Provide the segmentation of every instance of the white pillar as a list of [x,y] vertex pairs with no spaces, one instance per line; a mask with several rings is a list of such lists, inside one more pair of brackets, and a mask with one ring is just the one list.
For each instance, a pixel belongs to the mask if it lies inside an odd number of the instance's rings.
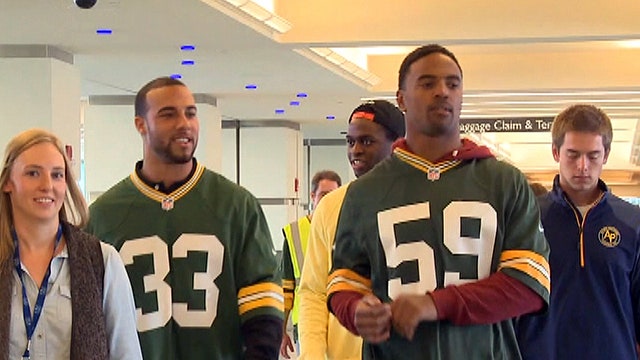
[[52,46],[44,45],[0,45],[0,97],[4,103],[0,110],[0,141],[3,153],[8,141],[19,132],[35,127],[46,129],[55,133],[65,144],[73,146],[73,171],[77,179],[79,178],[80,154],[80,115],[81,79],[78,69],[73,66],[73,55]]
[[302,134],[298,123],[280,120],[266,120],[262,121],[225,121],[223,125],[224,131],[224,148],[223,167],[225,176],[246,188],[259,199],[268,222],[275,248],[281,250],[283,242],[282,227],[289,223],[306,214],[301,205],[308,201],[308,194],[300,191],[302,168]]
[[205,94],[194,94],[198,110],[198,116],[200,123],[199,140],[196,153],[197,160],[208,168],[220,173],[222,166],[222,122],[221,113],[217,105],[217,99],[211,95]]

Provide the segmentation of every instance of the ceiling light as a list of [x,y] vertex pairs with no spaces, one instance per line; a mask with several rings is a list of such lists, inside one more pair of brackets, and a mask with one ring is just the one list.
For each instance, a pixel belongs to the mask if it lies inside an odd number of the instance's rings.
[[325,57],[332,53],[332,50],[328,48],[310,48],[310,50],[320,56]]
[[300,102],[298,101],[290,101],[289,105],[292,106],[299,106],[300,104]]
[[225,0],[229,3],[234,6],[238,7],[248,2],[250,0]]
[[335,116],[333,115],[327,115],[326,118],[328,120],[335,120]]
[[253,90],[257,89],[257,85],[253,84],[247,84],[246,86],[245,84],[245,89],[252,90]]
[[195,51],[195,46],[193,45],[183,45],[180,47],[181,51]]
[[358,68],[356,64],[349,62],[346,63],[342,65],[343,69],[347,70],[348,72],[352,72],[352,73],[358,70]]
[[394,95],[388,95],[390,96],[386,96],[366,97],[361,97],[360,100],[362,102],[367,102],[377,100],[386,100],[391,102],[395,102],[396,100],[396,96]]
[[299,93],[295,96],[297,97],[300,98],[306,98],[308,95],[305,93],[301,93],[303,92]]
[[368,77],[372,74],[367,71],[363,69],[358,68],[354,73],[357,77],[364,79],[368,78]]
[[251,1],[249,1],[239,7],[241,10],[250,15],[261,22],[263,22],[271,17],[271,12],[257,4]]
[[358,65],[344,56],[329,48],[309,48],[307,49],[295,49],[294,51],[339,74],[355,82],[364,87],[370,87],[378,84],[381,80],[379,77]]
[[182,75],[180,74],[174,74],[170,75],[171,78],[176,79],[181,79],[182,77]]
[[334,64],[339,65],[340,65],[346,62],[348,60],[342,56],[336,53],[333,52],[326,56],[326,58],[327,60]]
[[285,110],[283,109],[275,109],[275,114],[284,114],[285,112]]
[[465,106],[477,106],[500,105],[547,105],[562,104],[560,105],[579,103],[602,103],[606,104],[611,103],[635,103],[640,102],[640,98],[616,99],[591,99],[569,98],[570,99],[554,100],[529,100],[507,101],[495,101],[473,102],[465,102]]
[[632,95],[639,95],[640,91],[630,90],[613,90],[591,91],[557,91],[549,90],[551,91],[531,92],[496,92],[472,93],[464,94],[465,98],[501,97],[517,97],[554,96],[609,96]]
[[632,40],[617,41],[618,46],[626,48],[640,48],[640,39],[636,39]]
[[195,61],[193,60],[182,60],[181,63],[182,65],[187,66],[191,66],[195,65]]
[[[523,117],[523,113],[510,113],[500,113],[499,115],[495,114],[479,114],[467,115],[461,114],[460,119],[466,119],[470,118],[473,119],[494,119],[499,116],[500,117],[512,117],[516,118],[519,117]],[[541,117],[555,117],[559,112],[537,112],[534,116]]]
[[268,36],[273,37],[273,31],[280,34],[285,33],[292,29],[292,24],[285,19],[275,14],[257,3],[250,0],[200,0],[230,17]]
[[102,28],[104,29],[97,29],[96,32],[99,35],[109,35],[113,33],[112,29]]
[[275,30],[280,33],[285,33],[289,31],[292,27],[291,23],[280,17],[273,15],[272,16],[265,20],[264,23]]

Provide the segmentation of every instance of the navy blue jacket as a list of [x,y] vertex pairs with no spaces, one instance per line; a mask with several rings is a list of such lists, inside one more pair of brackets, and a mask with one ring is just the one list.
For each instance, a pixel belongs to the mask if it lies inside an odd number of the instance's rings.
[[629,203],[610,193],[606,185],[600,180],[598,186],[605,192],[600,199],[583,217],[559,186],[559,176],[555,177],[552,191],[539,199],[542,225],[551,250],[549,262],[551,270],[551,296],[549,308],[545,313],[524,316],[516,321],[518,340],[524,360],[611,359],[638,359],[635,344],[639,334],[640,316],[640,208]]

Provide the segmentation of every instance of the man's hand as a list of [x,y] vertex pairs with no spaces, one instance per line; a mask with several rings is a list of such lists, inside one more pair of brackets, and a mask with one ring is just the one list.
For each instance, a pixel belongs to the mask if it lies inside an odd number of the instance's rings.
[[289,335],[284,331],[280,349],[280,355],[286,359],[290,359],[289,351],[293,353],[294,352],[294,348],[293,343]]
[[433,321],[437,320],[437,312],[433,300],[429,294],[423,295],[401,295],[391,303],[392,322],[395,330],[402,336],[412,341],[416,329],[420,322],[425,321]]
[[366,295],[360,300],[356,306],[354,323],[359,334],[367,341],[371,343],[379,343],[388,339],[390,335],[391,321],[391,308],[389,304],[382,303],[378,298],[373,295]]

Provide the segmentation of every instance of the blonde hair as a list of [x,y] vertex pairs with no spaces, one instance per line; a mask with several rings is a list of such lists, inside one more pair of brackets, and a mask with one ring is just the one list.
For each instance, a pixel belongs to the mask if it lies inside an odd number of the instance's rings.
[[[0,187],[4,188],[10,177],[12,168],[17,157],[25,151],[35,145],[45,143],[53,144],[64,159],[65,165],[65,179],[67,187],[64,202],[59,212],[59,219],[73,224],[82,227],[87,223],[89,215],[87,205],[71,171],[71,164],[64,149],[64,145],[59,138],[49,131],[34,128],[22,132],[12,138],[6,147],[2,171],[0,175]],[[11,200],[9,194],[3,191],[0,197],[0,261],[5,261],[13,256],[14,246],[11,234],[13,223],[13,217]]]

